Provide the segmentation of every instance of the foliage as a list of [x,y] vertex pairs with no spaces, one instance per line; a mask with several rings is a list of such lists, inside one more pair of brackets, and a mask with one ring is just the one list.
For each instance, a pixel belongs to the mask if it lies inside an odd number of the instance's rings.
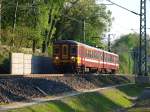
[[[82,42],[84,42],[83,31],[83,24],[85,20],[85,43],[95,46],[101,46],[101,37],[104,32],[108,30],[111,23],[112,18],[111,17],[111,12],[106,9],[106,6],[102,5],[97,5],[94,0],[79,0],[76,4],[68,2],[64,8],[62,12],[60,20],[57,24],[57,29],[56,38],[61,39],[67,39],[76,40]],[[97,37],[98,38],[93,38],[93,37]]]
[[[3,0],[2,3],[2,29],[1,33],[2,37],[2,44],[8,45],[11,46],[15,46],[16,48],[25,47],[33,47],[33,51],[35,48],[39,48],[43,47],[43,52],[48,52],[49,45],[55,40],[60,39],[69,39],[73,40],[82,41],[83,43],[83,29],[82,31],[83,23],[83,18],[85,21],[85,33],[86,41],[85,43],[95,46],[102,46],[101,40],[101,36],[104,32],[109,30],[109,28],[111,25],[111,13],[104,5],[100,5],[100,6],[95,3],[95,0]],[[99,37],[97,38],[91,38],[93,37]]]
[[138,46],[138,39],[139,41],[138,37],[139,38],[138,34],[128,34],[126,35],[121,36],[121,38],[115,41],[115,42],[112,47],[112,49],[115,53],[119,54],[120,66],[120,73],[127,74],[131,74],[133,73],[134,63],[137,63],[134,61],[138,61],[133,59],[135,59],[138,58],[134,56],[134,53],[138,52],[136,50]]
[[27,47],[27,48],[31,47],[32,43],[32,40],[34,40],[38,42],[40,42],[40,32],[37,30],[29,27],[23,26],[25,27],[19,26],[17,26],[15,31],[12,33],[13,28],[11,27],[7,27],[6,29],[2,29],[2,42],[7,45],[8,43],[10,43],[11,43],[11,44],[8,45],[11,45],[12,44],[11,42],[12,42],[12,38],[14,37],[15,39],[14,43],[16,48],[20,49],[18,48],[23,47]]
[[[51,21],[57,20],[59,14],[59,10],[63,3],[63,0],[54,0],[19,0],[21,1],[13,0],[4,0],[6,1],[2,1],[2,42],[7,45],[11,45],[9,44],[11,43],[15,45],[23,47],[25,45],[21,44],[20,45],[20,41],[23,41],[25,44],[27,40],[28,42],[26,43],[30,43],[30,41],[34,41],[36,44],[36,47],[40,46],[41,47],[41,43],[42,45],[41,41],[44,40],[45,35],[45,31],[51,32],[49,33],[49,37],[55,33],[55,27],[54,27],[52,22]],[[32,45],[31,44],[27,44],[31,46],[28,47],[32,47]],[[15,19],[15,15],[16,13],[16,17]],[[38,44],[36,43],[40,43],[40,44]],[[18,6],[17,4],[18,2]]]
[[141,107],[137,108],[139,107],[135,108],[133,108],[128,110],[128,112],[150,112],[150,108]]

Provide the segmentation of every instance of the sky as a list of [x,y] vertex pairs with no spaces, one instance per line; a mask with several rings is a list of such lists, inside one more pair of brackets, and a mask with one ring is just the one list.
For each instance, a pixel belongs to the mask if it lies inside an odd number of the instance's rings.
[[[118,7],[114,5],[107,5],[107,8],[112,11],[112,18],[113,16],[115,20],[113,22],[111,30],[111,31],[108,33],[116,35],[115,36],[115,38],[119,37],[121,35],[130,33],[137,32],[139,33],[140,23],[140,18],[139,16],[125,10]],[[135,12],[140,13],[140,1],[142,0],[111,0],[111,1],[116,3]],[[149,28],[150,28],[150,0],[147,0],[147,28]],[[97,0],[99,4],[100,3],[107,3],[105,4],[110,3],[105,0]],[[147,32],[149,35],[150,33],[150,29],[148,29]]]

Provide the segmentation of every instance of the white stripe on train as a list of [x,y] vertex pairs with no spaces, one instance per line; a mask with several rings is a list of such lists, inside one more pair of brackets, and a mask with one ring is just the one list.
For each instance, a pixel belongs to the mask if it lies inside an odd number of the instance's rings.
[[85,58],[84,60],[90,62],[96,63],[105,64],[112,65],[119,66],[119,64],[116,64],[108,62],[100,62],[96,60],[89,59]]

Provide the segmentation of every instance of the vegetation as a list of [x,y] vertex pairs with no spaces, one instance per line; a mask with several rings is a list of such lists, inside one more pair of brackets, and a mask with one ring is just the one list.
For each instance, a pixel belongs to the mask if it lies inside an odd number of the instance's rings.
[[126,34],[128,35],[124,35],[119,38],[121,39],[116,40],[112,47],[112,50],[119,55],[120,67],[120,73],[127,74],[133,74],[134,72],[137,67],[137,59],[138,61],[137,55],[139,39],[137,38],[139,38],[138,34]]
[[[115,40],[115,41],[112,46],[112,51],[118,54],[119,56],[120,65],[120,69],[119,72],[123,74],[136,74],[138,71],[138,57],[139,53],[138,55],[139,49],[139,34],[135,33],[132,34],[122,35],[119,39]],[[147,36],[147,53],[149,58],[150,54],[150,51],[148,50],[150,47],[150,43],[149,45],[150,39],[149,41],[149,36]],[[148,62],[148,68],[150,68],[150,64]],[[150,72],[150,69],[148,69],[148,72]]]
[[129,112],[150,112],[150,108],[147,108],[141,107],[139,108],[134,108],[127,111]]
[[135,106],[132,108],[127,111],[129,112],[150,112],[150,106],[149,108],[150,104],[150,99],[145,99],[147,100],[141,100],[137,102],[136,106]]
[[[63,99],[59,101],[54,101],[36,105],[33,106],[20,109],[12,110],[6,112],[10,112],[45,112],[49,111],[54,112],[109,112],[115,110],[119,108],[124,108],[129,107],[133,104],[132,100],[129,99],[129,97],[133,96],[137,96],[140,94],[144,87],[139,85],[129,85],[131,86],[126,86],[117,88],[102,90],[99,92],[87,93],[76,96]],[[133,93],[128,91],[131,90],[135,92]]]
[[[32,48],[34,53],[36,48],[38,48],[42,49],[42,51],[47,53],[49,47],[54,40],[61,39],[69,39],[74,40],[83,41],[83,19],[85,22],[85,31],[86,43],[91,45],[95,45],[96,44],[100,46],[100,35],[108,30],[111,25],[112,18],[111,17],[111,12],[105,8],[107,7],[103,5],[97,5],[94,0],[39,0],[3,0],[2,3],[2,25],[1,36],[2,34],[1,42],[3,45],[7,45],[11,47],[11,48],[15,48],[19,49],[23,47],[30,48]],[[94,38],[94,39],[91,37],[99,37],[99,38]]]

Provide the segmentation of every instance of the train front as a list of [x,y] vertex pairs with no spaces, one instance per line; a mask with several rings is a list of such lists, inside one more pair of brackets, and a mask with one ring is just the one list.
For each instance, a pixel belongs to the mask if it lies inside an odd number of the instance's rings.
[[54,42],[53,47],[53,63],[57,71],[62,73],[69,72],[74,72],[76,68],[77,64],[78,48],[77,43],[73,41],[65,40],[61,40]]

